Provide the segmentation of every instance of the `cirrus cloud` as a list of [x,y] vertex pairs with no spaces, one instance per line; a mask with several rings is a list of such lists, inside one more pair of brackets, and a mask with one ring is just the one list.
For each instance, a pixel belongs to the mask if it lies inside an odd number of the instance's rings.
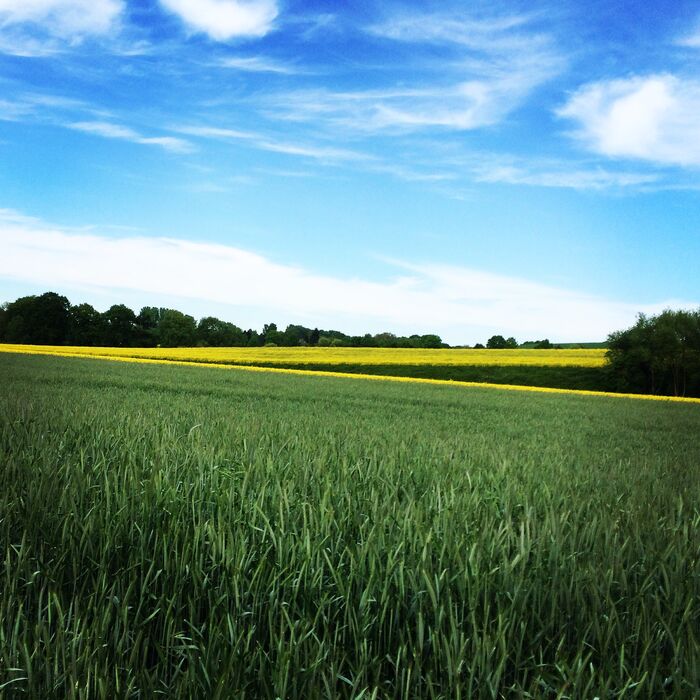
[[0,0],[0,28],[27,23],[37,24],[50,35],[64,38],[92,34],[104,34],[111,29],[124,8],[123,0]]
[[182,139],[168,136],[146,137],[130,128],[121,125],[98,121],[89,121],[87,122],[75,122],[65,125],[71,129],[99,136],[105,138],[127,141],[142,145],[151,145],[160,147],[168,151],[179,153],[189,153],[194,149],[190,143]]

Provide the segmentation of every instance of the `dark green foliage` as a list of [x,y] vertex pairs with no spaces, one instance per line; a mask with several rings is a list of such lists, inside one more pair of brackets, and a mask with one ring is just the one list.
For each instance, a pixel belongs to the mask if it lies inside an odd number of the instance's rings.
[[667,310],[657,316],[648,317],[640,313],[636,324],[629,329],[611,334],[608,339],[608,357],[617,388],[623,391],[671,395],[700,396],[700,310],[692,312]]
[[501,335],[495,335],[487,340],[486,347],[490,349],[513,349],[518,347],[517,341],[514,337],[505,338]]
[[196,336],[199,343],[206,346],[217,347],[226,347],[243,346],[247,345],[247,340],[243,331],[238,327],[231,323],[226,322],[214,317],[205,317],[200,320],[197,326]]
[[143,307],[137,316],[124,304],[114,305],[101,315],[87,303],[72,307],[66,298],[50,292],[39,296],[24,297],[9,304],[0,305],[0,342],[24,344],[136,347],[185,347],[202,346],[221,347],[277,345],[290,347],[323,345],[328,346],[431,348],[447,347],[438,335],[432,334],[403,337],[388,333],[359,336],[349,336],[339,331],[313,329],[291,324],[282,333],[275,323],[265,324],[261,334],[251,328],[245,332],[233,324],[211,316],[202,318],[197,324],[192,317],[175,310],[159,307]]
[[1,355],[0,362],[0,694],[4,698],[189,698],[294,699],[641,698],[696,699],[700,686],[700,450],[699,406],[615,399],[503,392],[57,358]]
[[310,344],[311,336],[313,332],[309,329],[299,325],[289,324],[284,332],[282,340],[282,345],[289,347],[305,346]]
[[247,342],[245,344],[246,346],[255,347],[260,346],[264,344],[264,338],[256,331],[252,329],[247,329],[244,334]]
[[39,344],[64,344],[67,340],[71,330],[70,304],[67,298],[52,292],[48,292],[38,296],[29,296],[20,298],[6,305],[2,325],[3,334],[0,339],[10,343]]
[[271,323],[264,325],[261,335],[261,345],[267,345],[271,344],[276,345],[283,345],[285,337],[283,332],[279,331],[275,323]]
[[607,342],[579,342],[577,343],[558,343],[552,347],[560,349],[607,349]]
[[415,343],[412,347],[427,348],[425,349],[436,348],[442,348],[444,345],[439,335],[433,334],[428,334],[421,336],[414,335],[409,339]]
[[545,340],[527,341],[520,343],[518,347],[525,349],[551,349],[555,346],[547,339],[543,339]]
[[166,309],[160,321],[158,328],[158,334],[159,344],[164,347],[190,347],[196,345],[197,328],[197,324],[192,316],[184,314],[178,310]]
[[70,307],[70,329],[67,341],[72,345],[85,346],[101,346],[106,339],[106,331],[107,325],[103,316],[89,304],[85,303]]
[[143,307],[140,311],[136,319],[139,333],[139,340],[138,345],[146,347],[156,347],[159,343],[159,337],[158,328],[166,309],[155,307]]
[[134,311],[122,304],[112,306],[102,314],[105,325],[104,345],[114,347],[133,347],[138,344],[139,334]]

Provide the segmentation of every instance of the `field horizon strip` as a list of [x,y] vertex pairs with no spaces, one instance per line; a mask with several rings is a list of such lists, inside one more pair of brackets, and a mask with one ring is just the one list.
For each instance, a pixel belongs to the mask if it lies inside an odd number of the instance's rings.
[[281,346],[241,347],[185,347],[167,348],[33,345],[4,344],[5,347],[28,348],[43,348],[68,354],[107,354],[119,356],[180,360],[211,363],[262,365],[261,363],[302,365],[322,363],[326,364],[393,365],[474,366],[486,367],[493,366],[571,367],[601,367],[606,365],[605,349],[534,349],[526,348],[502,349],[446,348],[438,349],[351,347],[285,347]]
[[[700,404],[700,398],[675,396],[615,392],[527,385],[431,378],[323,370],[230,363],[219,361],[177,359],[173,357],[158,357],[148,356],[153,349],[127,348],[109,348],[97,347],[21,345],[17,344],[0,344],[0,353],[39,355],[148,364],[202,367],[253,372],[264,372],[306,376],[333,377],[337,378],[438,385],[508,391],[587,396],[608,398]],[[167,354],[174,350],[181,350],[183,355],[196,348],[163,349]],[[535,353],[548,352],[537,350],[524,350]],[[556,353],[581,351],[556,350]],[[599,350],[586,350],[588,354]],[[80,352],[87,349],[91,352]]]
[[573,395],[521,394],[430,383],[346,381],[269,371],[204,372],[199,364],[94,362],[78,357],[0,352],[0,694],[4,699],[237,698],[244,700],[358,700],[643,699],[696,700],[700,686],[700,410],[683,403],[600,401]]

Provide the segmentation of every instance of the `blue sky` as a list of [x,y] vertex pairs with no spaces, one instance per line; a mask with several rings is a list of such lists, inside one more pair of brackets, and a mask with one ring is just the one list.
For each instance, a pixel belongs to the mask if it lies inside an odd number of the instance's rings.
[[496,2],[323,2],[263,0],[0,0],[0,300],[51,289],[103,309],[116,302],[172,306],[199,316],[212,312],[245,327],[296,322],[351,331],[438,332],[451,343],[482,342],[493,333],[565,341],[597,340],[633,322],[636,313],[700,304],[700,7],[690,1]]

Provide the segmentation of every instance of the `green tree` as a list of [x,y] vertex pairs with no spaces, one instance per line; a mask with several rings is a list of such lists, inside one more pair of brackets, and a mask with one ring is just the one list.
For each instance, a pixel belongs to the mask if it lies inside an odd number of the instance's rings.
[[309,345],[309,340],[313,332],[309,329],[299,325],[289,324],[284,332],[284,336],[282,344],[289,347],[304,345]]
[[509,347],[508,342],[502,335],[494,335],[488,339],[486,347],[490,349],[505,349]]
[[442,340],[440,336],[435,334],[427,334],[420,336],[419,342],[419,347],[426,348],[433,348],[431,349],[441,348],[443,345]]
[[164,347],[191,347],[195,345],[197,334],[197,325],[194,318],[179,311],[172,309],[166,309],[163,313],[158,328],[158,334],[159,344]]
[[659,315],[649,317],[641,313],[633,327],[613,333],[608,337],[608,357],[611,371],[619,390],[655,394],[700,396],[700,310],[691,312],[666,310]]
[[105,334],[106,329],[102,314],[89,304],[85,303],[70,307],[70,321],[69,342],[74,345],[87,346],[98,346],[104,343],[106,339]]
[[152,347],[156,345],[160,344],[159,331],[159,326],[166,309],[157,307],[147,306],[141,308],[136,320],[138,340],[137,341],[139,345]]
[[264,324],[262,335],[264,344],[282,345],[284,341],[284,333],[278,330],[275,323]]
[[110,346],[119,347],[132,347],[137,344],[138,335],[137,331],[136,316],[133,310],[122,304],[118,304],[112,306],[101,315],[105,324],[105,344]]
[[374,334],[374,340],[377,347],[395,348],[398,344],[397,336],[395,334],[388,332],[382,332],[384,333]]
[[37,344],[57,345],[65,343],[68,338],[70,327],[70,304],[67,298],[51,291],[37,296],[22,297],[7,305],[5,309],[5,338],[6,342]]
[[201,319],[197,325],[197,330],[196,337],[197,343],[213,347],[225,347],[242,346],[247,344],[247,339],[243,331],[238,327],[231,323],[223,321],[215,317],[208,316]]
[[523,348],[532,349],[550,349],[554,347],[552,343],[547,339],[539,340],[527,341],[520,343],[519,347]]

